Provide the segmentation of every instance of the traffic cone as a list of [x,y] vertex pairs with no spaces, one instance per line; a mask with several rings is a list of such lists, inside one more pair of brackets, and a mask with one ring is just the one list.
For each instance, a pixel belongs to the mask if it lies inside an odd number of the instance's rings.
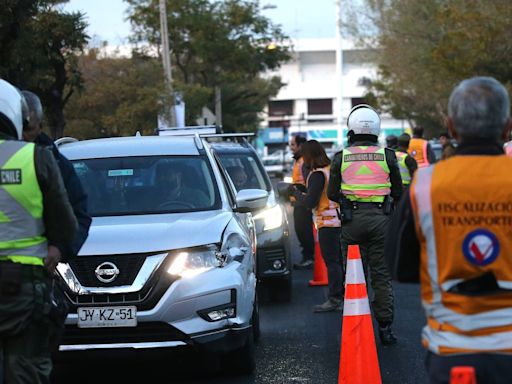
[[457,366],[451,368],[450,375],[450,384],[476,384],[476,373],[474,367],[470,366]]
[[316,229],[315,225],[313,225],[313,231],[315,242],[315,250],[314,265],[313,280],[310,280],[309,283],[310,286],[324,286],[328,285],[328,278],[327,269],[321,253],[318,237],[318,233]]
[[339,373],[338,383],[349,384],[381,384],[382,382],[377,354],[371,314],[367,292],[363,267],[358,245],[350,245],[348,249],[348,255],[345,285],[345,293]]

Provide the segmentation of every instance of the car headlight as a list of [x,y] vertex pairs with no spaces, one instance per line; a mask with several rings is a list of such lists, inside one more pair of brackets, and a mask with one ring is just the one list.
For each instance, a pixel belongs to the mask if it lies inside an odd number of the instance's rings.
[[261,212],[254,216],[254,220],[264,220],[264,231],[275,229],[281,226],[283,221],[283,213],[282,209],[279,204],[278,204],[273,207],[265,210]]
[[210,245],[212,246],[203,247],[180,252],[177,254],[169,267],[167,271],[169,274],[186,278],[194,277],[211,269],[224,266],[226,259],[223,253],[221,253],[216,245]]

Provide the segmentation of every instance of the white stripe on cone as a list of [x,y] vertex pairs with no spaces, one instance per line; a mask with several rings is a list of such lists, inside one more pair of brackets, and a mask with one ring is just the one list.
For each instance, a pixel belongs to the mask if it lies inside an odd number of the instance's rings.
[[351,316],[366,315],[371,313],[367,297],[363,298],[357,299],[345,299],[344,303],[343,316]]
[[361,259],[347,259],[347,265],[346,284],[365,284],[365,279],[364,272],[362,264]]

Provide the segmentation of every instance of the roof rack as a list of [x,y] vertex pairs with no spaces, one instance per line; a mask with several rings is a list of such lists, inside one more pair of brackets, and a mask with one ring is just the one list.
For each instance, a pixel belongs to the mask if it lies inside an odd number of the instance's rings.
[[222,127],[213,125],[214,126],[189,126],[183,127],[165,128],[161,128],[157,129],[157,134],[160,136],[192,136],[199,133],[202,137],[203,134],[209,134],[213,135],[222,133]]

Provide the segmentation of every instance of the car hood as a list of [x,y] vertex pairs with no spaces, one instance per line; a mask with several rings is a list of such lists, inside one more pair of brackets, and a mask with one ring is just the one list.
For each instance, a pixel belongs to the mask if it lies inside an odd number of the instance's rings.
[[93,218],[88,237],[79,253],[80,256],[93,255],[103,255],[156,252],[202,245],[220,242],[222,234],[233,215],[228,212],[216,210],[216,211],[185,213],[150,215],[103,217]]

